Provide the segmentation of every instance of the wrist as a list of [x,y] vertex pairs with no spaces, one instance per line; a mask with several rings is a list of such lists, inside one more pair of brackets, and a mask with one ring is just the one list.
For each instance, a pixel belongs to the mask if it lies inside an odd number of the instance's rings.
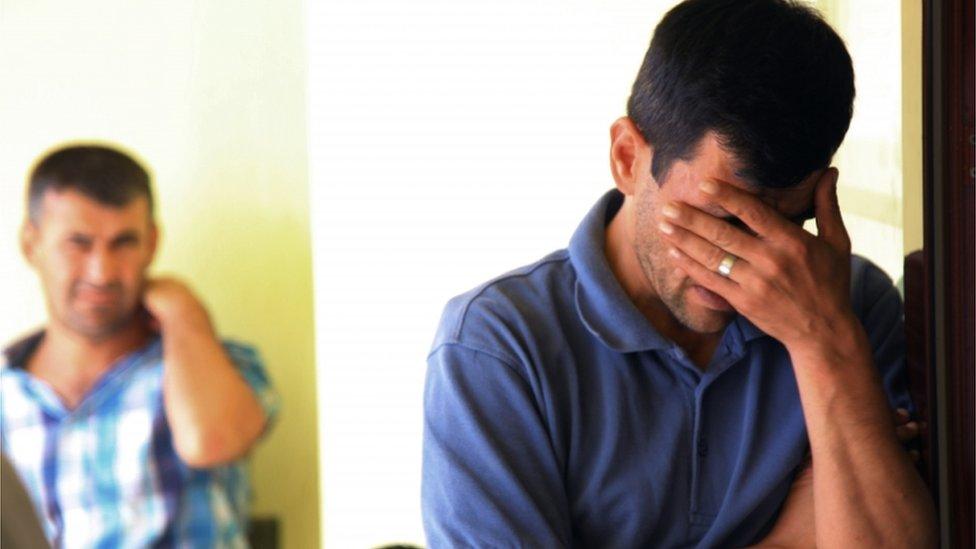
[[864,329],[859,320],[854,313],[838,316],[822,324],[818,329],[808,331],[804,336],[784,344],[791,357],[794,365],[814,364],[843,366],[862,361],[865,357],[870,360],[871,348]]
[[162,306],[158,306],[154,309],[150,308],[150,313],[160,324],[164,331],[168,326],[181,325],[196,325],[200,323],[209,323],[209,316],[207,312],[201,304],[192,298],[175,300]]

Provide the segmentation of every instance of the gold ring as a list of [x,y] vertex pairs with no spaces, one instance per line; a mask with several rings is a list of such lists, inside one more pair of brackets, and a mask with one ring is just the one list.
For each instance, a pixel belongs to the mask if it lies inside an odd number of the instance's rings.
[[728,279],[731,275],[731,272],[734,265],[738,258],[732,254],[726,253],[717,268],[717,272],[722,276]]

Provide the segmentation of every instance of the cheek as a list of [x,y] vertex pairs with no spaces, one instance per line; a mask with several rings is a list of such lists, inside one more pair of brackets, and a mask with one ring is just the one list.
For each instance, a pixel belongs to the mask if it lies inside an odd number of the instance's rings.
[[117,281],[127,287],[133,287],[137,285],[141,277],[140,275],[142,270],[138,264],[129,264],[121,267],[117,272]]
[[135,255],[127,260],[126,260],[119,274],[120,281],[131,291],[135,292],[140,290],[146,277],[146,272],[149,262],[143,255]]
[[637,209],[634,222],[636,251],[639,255],[641,263],[644,264],[645,271],[652,270],[654,278],[659,280],[663,277],[671,278],[675,270],[674,262],[668,253],[670,245],[658,227],[663,217],[660,213],[661,204],[654,200],[648,200],[640,204]]
[[48,257],[44,262],[38,264],[38,273],[43,290],[49,301],[56,307],[66,306],[71,300],[72,288],[77,278],[70,262],[58,261]]
[[55,283],[62,282],[66,282],[72,280],[81,269],[84,261],[72,253],[59,252],[61,253],[46,254],[41,258],[38,265],[44,279]]
[[675,190],[666,200],[672,201],[681,202],[699,209],[706,209],[709,205],[695,187],[688,185]]

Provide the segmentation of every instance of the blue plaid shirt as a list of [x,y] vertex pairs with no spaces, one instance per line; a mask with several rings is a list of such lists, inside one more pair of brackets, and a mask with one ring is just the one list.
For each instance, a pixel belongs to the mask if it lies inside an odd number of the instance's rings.
[[[75,410],[67,410],[50,386],[25,372],[24,365],[43,335],[39,333],[9,348],[0,378],[0,449],[13,463],[32,498],[49,540],[56,547],[114,548],[159,546],[168,547],[246,547],[247,518],[250,489],[243,461],[208,469],[194,469],[182,462],[175,451],[163,404],[162,379],[163,369],[162,344],[158,338],[122,359],[94,385]],[[279,403],[256,351],[248,346],[225,341],[225,349],[264,407],[270,424]]]

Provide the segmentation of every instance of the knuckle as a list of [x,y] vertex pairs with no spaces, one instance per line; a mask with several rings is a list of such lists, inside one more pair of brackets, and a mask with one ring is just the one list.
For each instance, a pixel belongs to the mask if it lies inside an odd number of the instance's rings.
[[785,241],[783,248],[786,254],[795,261],[798,260],[806,260],[810,258],[810,249],[808,243],[799,239],[794,239],[790,239]]
[[802,242],[795,238],[785,238],[782,247],[785,253],[795,259],[798,256],[805,254],[805,250]]
[[849,255],[852,251],[852,243],[850,237],[845,232],[840,240],[840,249],[843,254]]
[[747,221],[755,225],[762,226],[767,224],[769,217],[768,211],[763,207],[757,204],[752,204],[747,206],[743,210],[743,218]]
[[732,247],[735,243],[735,228],[727,223],[723,222],[715,229],[713,237],[713,242],[721,248],[727,248]]
[[754,311],[762,309],[764,305],[762,294],[746,294],[740,298],[740,305],[744,311]]
[[708,265],[713,271],[718,269],[719,266],[725,257],[726,252],[720,248],[716,248],[709,252]]
[[[779,257],[771,257],[767,265],[766,269],[769,275],[773,278],[781,278],[785,276],[787,272],[786,262]],[[765,279],[760,279],[757,283],[758,285],[762,285],[762,290],[769,290],[769,282]]]
[[763,296],[763,298],[769,296],[772,290],[772,285],[767,279],[763,278],[756,278],[751,284],[755,291],[755,296]]

